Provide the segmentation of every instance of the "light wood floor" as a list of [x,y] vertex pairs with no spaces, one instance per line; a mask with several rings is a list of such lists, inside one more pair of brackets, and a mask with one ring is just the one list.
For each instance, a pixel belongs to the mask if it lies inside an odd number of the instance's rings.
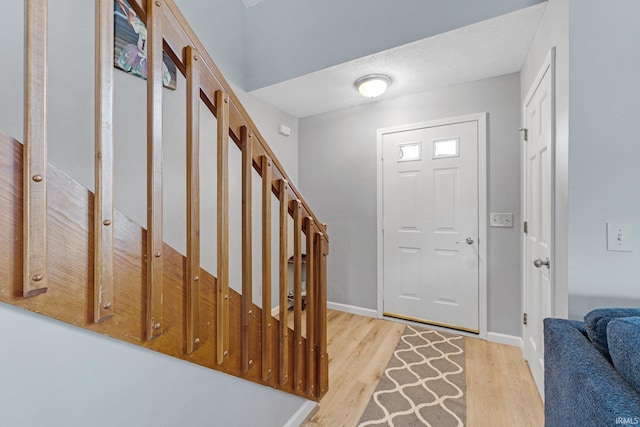
[[[329,427],[355,427],[377,383],[392,354],[405,326],[399,323],[329,310],[328,319],[328,347],[330,358],[330,380],[329,391],[320,402],[318,407],[302,425],[308,427],[316,426]],[[539,427],[544,425],[543,406],[532,377],[520,349],[471,338],[465,338],[466,356],[467,427]]]

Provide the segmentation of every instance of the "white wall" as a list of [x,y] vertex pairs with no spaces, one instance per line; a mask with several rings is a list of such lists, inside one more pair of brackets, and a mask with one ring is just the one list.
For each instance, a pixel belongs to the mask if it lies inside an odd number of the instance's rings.
[[555,308],[555,315],[559,317],[566,317],[568,312],[567,292],[568,282],[568,207],[569,197],[568,192],[569,170],[569,15],[569,0],[549,0],[528,55],[521,71],[521,106],[544,60],[552,48],[556,47],[556,156],[555,177],[556,181],[555,192],[555,255],[554,264],[556,293]]
[[[489,194],[488,208],[490,212],[513,212],[515,225],[520,222],[520,138],[518,130],[520,122],[520,77],[518,73],[326,113],[301,119],[299,125],[299,170],[301,190],[320,218],[328,223],[330,238],[330,254],[328,262],[328,297],[330,301],[376,310],[377,299],[376,294],[376,129],[480,112],[489,112],[489,154],[488,158]],[[489,228],[488,293],[488,331],[520,336],[521,304],[520,273],[520,242],[519,229],[515,227],[510,229]]]
[[[40,425],[47,415],[59,425],[87,425],[83,417],[103,415],[97,425],[146,425],[135,421],[145,414],[160,425],[184,424],[170,420],[186,419],[196,426],[204,419],[223,420],[224,425],[281,425],[304,404],[305,400],[262,387],[151,352],[68,327],[3,305],[0,314],[2,324],[36,324],[38,329],[0,329],[0,341],[16,345],[1,347],[18,359],[45,352],[50,357],[44,382],[41,371],[23,370],[20,376],[13,375],[17,362],[3,363],[0,372],[3,391],[15,391],[9,406],[7,398],[0,402],[1,423],[9,418],[25,421],[13,425]],[[94,2],[83,0],[50,0],[49,45],[49,161],[89,189],[93,189],[94,116],[93,103]],[[146,84],[142,79],[115,70],[115,206],[144,227],[146,223]],[[179,77],[177,91],[163,90],[164,104],[164,189],[165,241],[184,254],[186,229],[185,208],[185,165],[186,103],[184,78]],[[244,6],[237,0],[210,2],[177,0],[178,4],[213,56],[231,81],[240,79],[244,60]],[[0,70],[0,129],[22,140],[23,2],[8,2],[0,15],[0,53],[6,66]],[[215,275],[215,166],[215,119],[201,107],[202,204],[202,265]],[[297,177],[297,120],[244,94],[240,94],[259,128],[269,139],[280,122],[292,127],[293,135],[285,141],[277,138],[272,147],[295,181]],[[230,200],[234,205],[231,210],[232,248],[231,285],[240,288],[240,153],[232,142],[230,158],[232,162]],[[199,402],[204,392],[213,403],[173,408],[167,404],[155,414],[148,414],[152,395],[162,401],[158,384],[168,379],[175,380],[184,392],[185,401]],[[56,405],[46,406],[48,412],[32,410],[30,404],[34,391],[30,389],[35,382],[39,384],[38,394],[55,396]],[[119,409],[102,413],[84,399],[74,402],[76,396],[95,396],[95,390],[105,390],[101,404]],[[260,243],[257,239],[255,247],[254,279],[258,289],[260,284]],[[163,377],[149,369],[136,373],[140,366],[162,366]],[[254,193],[254,206],[259,213],[261,198],[258,184]],[[51,342],[65,342],[59,353],[45,338]],[[90,373],[71,382],[77,370]],[[30,340],[30,345],[20,345],[22,334]],[[76,350],[88,357],[78,359],[71,355]],[[78,424],[62,422],[77,415]],[[238,396],[250,403],[251,407],[239,404]],[[93,375],[96,366],[104,367],[99,375]],[[94,354],[88,347],[102,348]],[[122,422],[129,415],[134,422]],[[18,417],[32,411],[32,416]],[[119,414],[122,405],[129,405]]]
[[[569,262],[568,267],[569,289],[569,313],[571,317],[581,317],[589,309],[601,306],[640,306],[640,288],[637,283],[640,275],[640,193],[637,186],[640,181],[638,130],[640,119],[640,81],[638,71],[640,67],[640,3],[633,0],[618,0],[611,2],[588,0],[572,0],[570,11],[570,104],[569,131],[570,135],[569,176]],[[610,252],[606,250],[606,222],[629,223],[635,230],[634,252]]]

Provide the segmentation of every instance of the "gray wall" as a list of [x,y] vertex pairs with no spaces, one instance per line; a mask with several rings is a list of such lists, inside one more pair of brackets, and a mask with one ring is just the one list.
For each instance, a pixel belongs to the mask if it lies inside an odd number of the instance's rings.
[[[1,356],[0,380],[6,393],[12,390],[12,399],[0,399],[1,420],[24,420],[10,425],[88,425],[84,420],[91,414],[98,425],[202,425],[202,419],[222,420],[225,425],[263,425],[280,426],[304,404],[305,400],[246,382],[132,346],[120,343],[3,305],[0,324],[37,325],[33,327],[0,329],[1,341],[12,343]],[[93,189],[94,105],[93,23],[94,3],[84,0],[50,0],[49,45],[50,51],[49,90],[49,161],[87,188]],[[143,226],[146,222],[146,124],[145,81],[115,70],[115,207]],[[165,241],[184,253],[186,221],[185,216],[185,81],[179,76],[177,91],[164,90],[164,187]],[[239,79],[244,62],[244,6],[237,0],[212,2],[177,0],[178,4],[216,61],[231,81]],[[21,35],[23,31],[23,2],[8,2],[0,15],[0,52],[6,65],[0,72],[0,128],[22,141],[23,44]],[[203,239],[202,262],[205,269],[215,274],[215,167],[215,119],[201,107],[202,179],[202,235],[210,238]],[[274,137],[278,122],[292,127],[293,135],[285,140],[277,138],[271,147],[295,180],[297,176],[297,120],[240,92],[259,128],[268,138]],[[232,147],[230,157],[232,163],[230,200],[234,203],[231,212],[232,247],[231,282],[236,290],[240,284],[240,151]],[[151,395],[162,403],[161,381],[174,381],[183,393],[185,404],[172,407],[168,403],[153,414],[150,410]],[[48,356],[47,373],[27,369],[18,376],[13,374],[18,363],[11,360],[24,358],[27,367],[30,354],[42,354],[45,348]],[[118,411],[101,411],[88,402],[96,390],[106,390],[100,397],[104,406],[119,407]],[[254,274],[257,290],[260,284],[260,243],[258,239],[254,244]],[[55,402],[41,411],[35,411],[30,403],[36,392],[43,396],[41,400]],[[260,192],[254,191],[255,218],[259,218]],[[163,376],[139,366],[162,366]],[[199,402],[204,394],[211,404],[189,405],[190,401]],[[239,403],[238,396],[251,403],[251,411]],[[23,335],[30,345],[21,345]],[[88,373],[76,378],[75,371]],[[89,347],[101,348],[95,354]],[[75,358],[75,352],[86,357]],[[144,416],[148,421],[136,422]],[[9,348],[11,357],[4,357]]]
[[521,106],[545,59],[552,47],[556,48],[556,152],[555,177],[556,181],[555,196],[555,255],[554,264],[556,293],[555,306],[555,315],[559,317],[567,317],[568,309],[567,295],[568,279],[568,207],[569,197],[568,193],[569,167],[569,83],[569,0],[552,0],[548,3],[531,47],[521,72]]
[[400,8],[396,2],[376,0],[325,0],[320,2],[293,0],[267,0],[247,9],[246,40],[246,89],[252,90],[387,49],[517,10],[539,3],[543,0],[486,0],[479,2],[460,0],[403,0]]
[[[640,145],[637,140],[640,117],[640,81],[638,74],[640,67],[640,3],[633,0],[618,0],[611,2],[588,0],[572,0],[570,11],[570,81],[570,105],[569,208],[569,262],[568,266],[569,288],[569,313],[571,317],[581,317],[589,309],[600,306],[640,306],[640,192],[637,187],[640,180]],[[634,252],[610,252],[606,250],[606,222],[630,223],[635,231]]]
[[212,370],[86,331],[0,303],[0,361],[0,425],[16,427],[146,426],[173,427],[227,426],[231,427],[262,426],[282,427],[291,417],[304,399],[222,374]]
[[[330,301],[376,310],[376,190],[376,129],[480,112],[489,112],[489,154],[488,159],[489,195],[488,208],[490,212],[514,212],[514,224],[520,224],[520,138],[518,130],[520,122],[520,77],[518,73],[345,109],[301,119],[299,123],[299,170],[301,190],[319,216],[328,223],[331,242],[328,277],[328,296]],[[488,279],[488,331],[520,336],[521,304],[520,271],[520,242],[519,227],[508,229],[489,228]]]
[[218,67],[222,72],[226,80],[244,87],[245,47],[245,7],[241,1],[237,0],[174,0],[177,5],[216,63]]

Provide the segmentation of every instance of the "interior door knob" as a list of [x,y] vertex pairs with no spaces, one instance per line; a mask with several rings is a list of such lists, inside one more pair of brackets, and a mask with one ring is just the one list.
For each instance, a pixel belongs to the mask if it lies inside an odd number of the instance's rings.
[[474,243],[474,239],[470,237],[465,238],[467,239],[461,240],[456,242],[456,244],[467,243],[468,245],[472,245]]
[[550,260],[548,257],[544,259],[546,260],[542,260],[539,258],[535,258],[533,261],[534,266],[537,268],[541,268],[542,266],[546,266],[548,270],[550,267]]

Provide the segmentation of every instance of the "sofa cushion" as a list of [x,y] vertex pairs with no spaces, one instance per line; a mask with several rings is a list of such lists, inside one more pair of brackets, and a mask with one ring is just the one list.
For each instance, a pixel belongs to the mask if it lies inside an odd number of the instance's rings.
[[591,342],[581,329],[579,323],[561,319],[546,318],[544,322],[544,347],[545,427],[567,426],[572,427],[599,427],[608,426],[615,427],[618,420],[636,420],[630,417],[640,417],[640,396],[595,346]]
[[607,325],[612,319],[630,317],[640,316],[640,309],[622,308],[606,308],[604,309],[597,309],[590,312],[584,318],[586,328],[589,339],[598,350],[609,360],[611,360],[608,348],[607,333]]
[[613,365],[616,369],[639,394],[640,392],[640,317],[630,317],[626,318],[615,319],[609,322],[607,329],[608,341],[608,346]]

